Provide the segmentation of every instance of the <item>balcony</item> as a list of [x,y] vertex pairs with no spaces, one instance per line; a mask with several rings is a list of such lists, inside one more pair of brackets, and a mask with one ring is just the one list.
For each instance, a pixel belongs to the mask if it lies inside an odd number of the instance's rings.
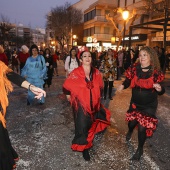
[[[92,37],[91,35],[92,39],[94,38],[98,39],[96,40],[98,41],[111,42],[111,37],[113,37],[113,35],[109,34],[94,34]],[[83,40],[83,42],[87,42],[87,37],[84,37]],[[89,35],[89,37],[90,37],[90,36]]]
[[107,21],[105,16],[95,16],[94,19],[94,21],[105,22],[109,22]]

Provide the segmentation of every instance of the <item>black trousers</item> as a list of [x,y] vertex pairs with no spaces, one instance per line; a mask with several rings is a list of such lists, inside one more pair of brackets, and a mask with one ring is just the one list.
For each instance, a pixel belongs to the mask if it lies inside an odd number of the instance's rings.
[[112,97],[112,91],[113,85],[113,81],[104,81],[104,97],[108,96],[107,95],[107,90],[109,86],[109,97]]

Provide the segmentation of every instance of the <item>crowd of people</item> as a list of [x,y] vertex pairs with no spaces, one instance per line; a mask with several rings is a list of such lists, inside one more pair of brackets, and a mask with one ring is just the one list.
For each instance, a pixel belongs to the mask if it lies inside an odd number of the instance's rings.
[[[151,136],[155,130],[158,122],[156,115],[157,105],[158,105],[157,96],[164,94],[165,90],[161,83],[164,79],[165,72],[169,69],[170,51],[165,52],[164,48],[155,47],[153,48],[145,46],[145,47],[126,50],[122,49],[117,52],[114,50],[109,48],[108,50],[98,53],[95,49],[91,52],[87,50],[79,52],[77,48],[72,48],[64,59],[64,66],[66,77],[63,86],[63,92],[70,103],[73,111],[75,127],[75,132],[71,147],[73,151],[77,151],[82,152],[83,158],[88,162],[90,159],[89,149],[92,147],[95,134],[104,130],[110,125],[111,112],[101,104],[101,98],[104,100],[108,99],[113,100],[112,92],[115,80],[121,80],[123,75],[125,75],[125,79],[122,84],[118,86],[117,91],[119,92],[129,87],[132,87],[132,95],[129,108],[126,114],[126,121],[128,121],[128,131],[126,137],[127,142],[131,139],[132,133],[135,127],[138,127],[138,148],[132,158],[134,160],[140,160],[143,153],[143,147],[147,138]],[[1,106],[0,113],[0,166],[2,170],[10,170],[16,166],[15,161],[19,157],[11,145],[6,128],[5,121],[5,114],[8,103],[7,92],[12,90],[9,80],[18,85],[28,89],[27,101],[27,105],[32,105],[36,97],[40,105],[44,104],[47,89],[52,85],[53,76],[59,76],[58,70],[57,66],[60,58],[60,54],[53,49],[49,48],[39,50],[38,46],[34,44],[29,48],[25,45],[22,46],[18,52],[15,48],[11,53],[11,57],[7,56],[2,45],[0,45],[0,68],[3,70],[0,75],[2,79],[3,95],[7,96],[2,99],[2,92],[0,95],[0,102]],[[9,145],[4,144],[6,139],[8,144]],[[2,157],[5,153],[6,157]]]

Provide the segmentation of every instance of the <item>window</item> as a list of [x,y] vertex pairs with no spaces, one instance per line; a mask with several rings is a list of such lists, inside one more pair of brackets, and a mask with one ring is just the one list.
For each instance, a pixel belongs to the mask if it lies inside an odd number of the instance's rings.
[[96,13],[95,9],[91,11],[92,13],[92,18],[93,20],[96,15]]
[[91,13],[90,11],[87,15],[88,22],[90,19],[91,21]]
[[95,27],[95,32],[96,34],[100,33],[100,27]]
[[110,28],[108,27],[104,27],[104,34],[109,34],[110,30]]
[[87,14],[85,14],[84,17],[84,22],[88,21],[87,18]]
[[86,22],[90,20],[94,19],[95,15],[96,17],[96,13],[95,9],[89,12],[84,15],[84,22]]
[[110,10],[105,10],[105,14],[109,14],[110,12]]
[[92,36],[93,34],[94,36],[94,27],[89,28],[92,30],[90,31]]
[[96,16],[101,16],[101,10],[100,9],[96,9]]

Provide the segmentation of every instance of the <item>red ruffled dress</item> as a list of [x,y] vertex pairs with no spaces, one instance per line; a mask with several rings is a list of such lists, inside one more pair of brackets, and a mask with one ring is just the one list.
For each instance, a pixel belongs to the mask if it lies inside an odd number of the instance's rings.
[[83,67],[79,66],[78,68],[74,69],[66,80],[63,85],[63,89],[64,93],[70,95],[71,97],[71,104],[73,109],[75,126],[75,134],[74,139],[73,139],[71,148],[75,151],[83,151],[88,148],[92,147],[92,143],[94,138],[94,135],[99,132],[104,130],[109,124],[110,126],[110,111],[105,108],[104,107],[100,102],[100,96],[101,96],[100,92],[103,87],[102,77],[98,69],[93,68],[91,69],[90,80],[90,81],[86,79]]
[[143,72],[141,68],[140,64],[138,64],[128,68],[125,73],[126,77],[125,81],[123,83],[124,87],[126,88],[130,86],[132,89],[132,95],[130,103],[129,109],[126,114],[126,120],[129,121],[137,120],[139,123],[141,125],[147,129],[146,132],[147,137],[152,136],[153,132],[156,128],[158,121],[156,116],[156,112],[158,104],[157,96],[160,95],[164,94],[165,90],[163,86],[162,88],[162,92],[158,92],[153,88],[153,84],[162,82],[164,80],[164,76],[160,71],[154,70],[152,73],[151,68],[151,66],[149,67],[147,72]]

